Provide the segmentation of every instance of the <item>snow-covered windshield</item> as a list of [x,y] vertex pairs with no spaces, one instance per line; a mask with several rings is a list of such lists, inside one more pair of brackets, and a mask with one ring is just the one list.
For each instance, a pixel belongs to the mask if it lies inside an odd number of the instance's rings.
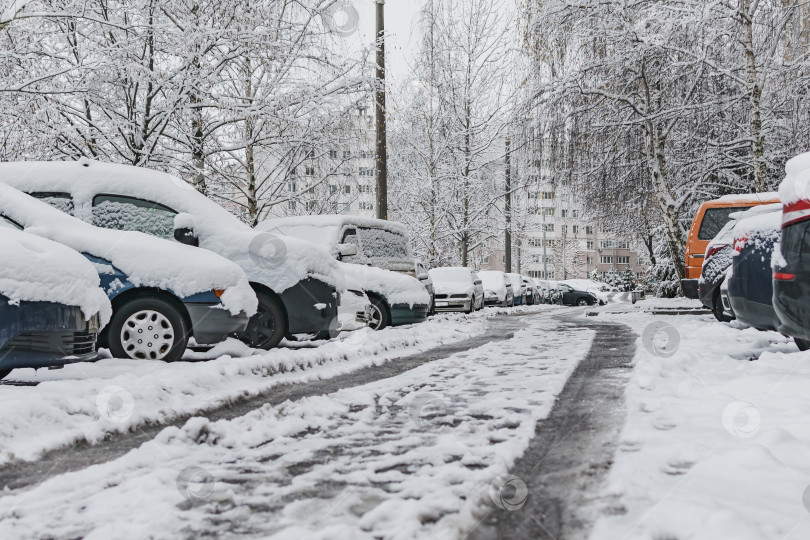
[[174,229],[174,218],[176,213],[164,206],[132,198],[104,195],[99,195],[93,199],[92,224],[102,228],[126,231],[138,231],[166,239],[173,239]]
[[409,257],[408,243],[406,239],[403,235],[382,229],[372,228],[359,228],[359,233],[363,254],[367,257],[372,258],[405,259]]
[[472,282],[472,278],[471,271],[466,268],[436,268],[429,271],[431,278],[437,282],[453,282],[468,283]]
[[71,196],[69,193],[47,192],[32,192],[30,195],[55,208],[67,214],[73,215],[74,211],[74,204]]

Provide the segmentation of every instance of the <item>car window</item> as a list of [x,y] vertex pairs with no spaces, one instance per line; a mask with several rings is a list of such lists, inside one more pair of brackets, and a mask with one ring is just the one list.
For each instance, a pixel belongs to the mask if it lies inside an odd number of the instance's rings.
[[28,194],[65,213],[72,215],[74,214],[74,204],[71,196],[69,193],[59,192],[32,192]]
[[361,228],[359,231],[363,253],[366,257],[373,258],[377,257],[382,258],[395,258],[399,259],[408,258],[408,250],[407,241],[403,235],[381,229],[371,228]]
[[810,222],[805,222],[782,228],[781,249],[787,260],[792,264],[805,264],[810,263]]
[[98,195],[93,199],[92,220],[93,225],[104,228],[128,231],[138,231],[167,239],[172,239],[174,235],[174,218],[177,212],[165,206],[151,202],[129,197],[110,195]]
[[0,227],[11,228],[19,230],[23,230],[22,226],[6,216],[0,215]]
[[706,210],[698,232],[698,240],[712,240],[722,229],[728,222],[732,213],[747,209],[750,207],[723,207],[719,208],[710,208]]
[[566,292],[572,292],[573,290],[573,288],[565,284],[560,284],[559,287],[562,290]]

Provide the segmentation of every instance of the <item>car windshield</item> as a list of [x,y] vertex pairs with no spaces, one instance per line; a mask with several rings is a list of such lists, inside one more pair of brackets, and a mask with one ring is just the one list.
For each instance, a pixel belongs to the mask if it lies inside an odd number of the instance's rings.
[[430,275],[435,281],[468,283],[472,281],[472,278],[470,270],[465,268],[438,268],[430,271]]
[[707,209],[702,220],[698,234],[698,240],[713,240],[730,219],[730,214],[748,209],[750,207],[722,207],[720,208],[713,208]]
[[359,231],[363,254],[367,257],[374,258],[405,259],[409,257],[407,241],[403,235],[382,229],[372,228],[360,228]]

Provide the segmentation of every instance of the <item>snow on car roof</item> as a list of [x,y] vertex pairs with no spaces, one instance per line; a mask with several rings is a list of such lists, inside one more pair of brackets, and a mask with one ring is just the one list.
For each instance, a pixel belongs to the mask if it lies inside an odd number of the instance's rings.
[[354,225],[360,227],[377,228],[381,228],[407,236],[408,236],[407,228],[401,222],[345,215],[332,214],[328,215],[318,215],[275,218],[263,221],[256,226],[256,230],[271,231],[275,228],[295,227],[304,226],[313,227],[338,228],[348,225]]
[[[198,192],[182,180],[172,175],[145,168],[83,159],[72,162],[49,162],[35,161],[0,163],[0,181],[27,192],[69,192],[75,199],[90,201],[95,194],[112,193],[158,202],[179,213],[176,223],[193,228],[200,241],[200,246],[238,263],[245,271],[250,279],[264,283],[280,293],[312,275],[341,290],[345,287],[343,277],[333,257],[320,248],[297,238],[268,238],[266,233],[256,231],[215,202]],[[76,208],[76,217],[90,222],[92,208]],[[273,255],[263,256],[266,246],[277,248]],[[274,254],[281,253],[283,258]]]
[[462,267],[441,267],[432,269],[429,272],[430,276],[435,280],[442,281],[467,282],[472,282],[471,268]]
[[786,163],[786,176],[779,188],[779,195],[783,205],[783,227],[797,220],[805,219],[810,213],[810,176],[810,152],[796,156]]
[[734,227],[734,236],[737,237],[744,233],[750,235],[760,232],[766,232],[779,231],[781,228],[781,212],[772,212],[761,213],[739,220]]
[[777,201],[779,200],[779,194],[775,192],[762,192],[764,193],[733,194],[725,195],[715,200],[716,202],[735,203]]
[[226,290],[221,299],[223,305],[234,314],[243,311],[249,314],[255,313],[257,301],[243,270],[236,264],[210,251],[183,245],[138,232],[128,232],[99,228],[72,217],[8,185],[0,184],[0,213],[23,226],[27,232],[64,244],[77,251],[108,260],[127,275],[129,280],[136,286],[153,287],[171,291],[182,297],[217,289]]
[[102,324],[106,324],[110,318],[112,310],[107,296],[101,288],[99,276],[94,267],[87,259],[68,247],[46,239],[20,231],[3,227],[0,231],[0,257],[4,261],[0,268],[0,294],[6,296],[12,304],[21,301],[50,302],[79,307],[87,320],[98,312]]

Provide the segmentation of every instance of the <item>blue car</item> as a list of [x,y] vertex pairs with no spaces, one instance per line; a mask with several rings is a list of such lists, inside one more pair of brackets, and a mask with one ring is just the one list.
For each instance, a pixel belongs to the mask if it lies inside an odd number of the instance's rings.
[[76,252],[56,243],[8,228],[0,219],[0,320],[0,380],[16,368],[34,368],[60,366],[69,363],[95,360],[97,336],[102,322],[106,322],[110,315],[110,305],[99,285],[99,279],[92,266]]
[[0,185],[0,218],[22,229],[58,242],[82,253],[94,267],[100,279],[101,285],[112,305],[112,314],[109,324],[99,335],[99,344],[110,349],[113,356],[120,358],[173,361],[180,359],[192,336],[198,345],[212,345],[246,329],[250,315],[256,312],[257,299],[242,269],[234,263],[211,252],[177,244],[137,232],[124,232],[97,228],[74,218],[9,186]]
[[[772,256],[781,234],[781,204],[759,207],[755,216],[738,220],[733,231],[732,254],[732,270],[727,286],[728,301],[736,318],[741,321],[761,330],[778,330],[780,323],[773,306]],[[764,207],[770,209],[763,212]]]

